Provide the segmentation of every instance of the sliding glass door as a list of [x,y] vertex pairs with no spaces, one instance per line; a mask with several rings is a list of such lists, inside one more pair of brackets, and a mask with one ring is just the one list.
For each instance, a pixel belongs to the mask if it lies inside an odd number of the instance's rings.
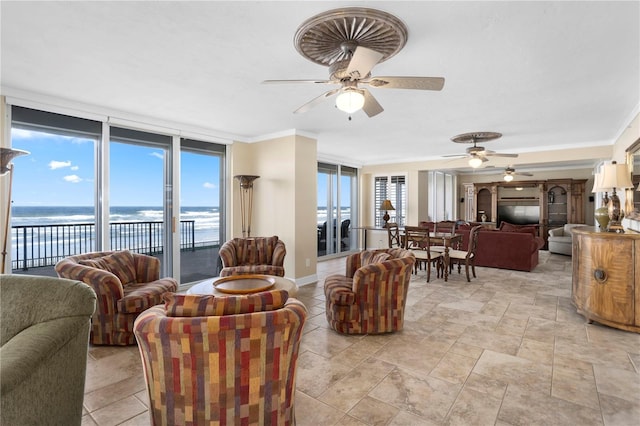
[[218,275],[218,250],[222,241],[225,241],[224,224],[224,162],[225,146],[187,139],[183,139],[181,143],[180,160],[180,273],[182,283],[188,283],[213,277]]
[[353,230],[356,226],[357,186],[357,169],[349,167],[324,163],[318,163],[318,196],[317,219],[317,255],[320,257],[345,252],[357,248],[358,244]]

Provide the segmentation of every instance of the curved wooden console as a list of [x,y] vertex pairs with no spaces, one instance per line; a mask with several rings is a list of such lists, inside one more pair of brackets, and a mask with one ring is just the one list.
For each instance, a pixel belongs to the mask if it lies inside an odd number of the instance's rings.
[[573,256],[572,297],[578,313],[584,316],[590,323],[594,321],[611,327],[640,333],[640,233],[626,233],[622,234],[597,231],[595,227],[574,227],[572,231],[573,236],[572,251]]

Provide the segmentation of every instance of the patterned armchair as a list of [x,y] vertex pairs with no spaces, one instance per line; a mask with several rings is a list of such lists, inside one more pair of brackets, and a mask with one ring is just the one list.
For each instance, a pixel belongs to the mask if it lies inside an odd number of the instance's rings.
[[160,260],[154,257],[125,251],[87,253],[66,258],[56,264],[55,269],[59,277],[82,281],[92,287],[97,295],[97,308],[92,319],[90,343],[97,345],[127,345],[136,344],[133,332],[133,323],[139,314],[152,306],[162,303],[162,294],[166,292],[176,292],[178,283],[172,278],[159,278],[160,270]]
[[211,295],[192,295],[166,294],[166,306],[156,306],[142,313],[135,322],[134,329],[138,342],[149,394],[149,409],[152,425],[198,425],[202,424],[295,425],[294,399],[296,367],[302,330],[307,314],[306,307],[299,301],[289,297],[285,290],[274,290],[249,295],[218,297]]
[[1,380],[0,403],[0,425],[80,425],[82,416],[90,322],[96,303],[96,295],[88,286],[81,282],[49,277],[22,275],[1,275],[0,280],[0,374]]
[[416,259],[412,251],[396,248],[371,251],[366,250],[346,257],[346,275],[332,275],[326,278],[324,288],[326,299],[326,316],[331,328],[340,333],[349,334],[372,334],[396,331],[403,329],[404,312],[411,273]]
[[219,255],[222,261],[223,268],[220,272],[220,276],[225,276],[247,274],[263,274],[283,277],[285,273],[284,268],[284,260],[286,253],[285,243],[279,239],[277,235],[272,237],[235,238],[224,243],[219,250]]

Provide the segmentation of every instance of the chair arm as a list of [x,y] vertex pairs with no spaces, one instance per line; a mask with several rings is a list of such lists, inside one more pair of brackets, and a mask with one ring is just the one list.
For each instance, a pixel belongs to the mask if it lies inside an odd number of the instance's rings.
[[[77,263],[70,260],[63,260],[57,264],[55,268],[57,273],[60,278],[66,278],[81,281],[90,286],[96,294],[98,300],[111,300],[115,310],[115,302],[125,296],[122,284],[116,275],[110,272]],[[98,306],[101,302],[97,302]]]
[[274,248],[271,265],[276,266],[283,266],[286,253],[286,248],[284,243],[282,240],[278,240]]
[[223,268],[239,266],[235,244],[234,245],[231,239],[222,245],[219,250],[219,256],[223,264]]
[[562,227],[558,228],[551,229],[548,231],[548,235],[554,237],[561,236],[565,236],[564,229]]
[[87,331],[87,343],[88,341],[90,316],[84,316],[66,317],[32,325],[13,337],[0,348],[0,377],[2,377],[0,388],[3,395],[11,391],[26,380],[29,376],[38,370],[42,363],[60,350],[64,345],[81,332],[83,328]]
[[136,253],[132,253],[134,260],[134,265],[136,273],[136,282],[141,283],[146,283],[158,280],[160,277],[160,260],[152,256]]

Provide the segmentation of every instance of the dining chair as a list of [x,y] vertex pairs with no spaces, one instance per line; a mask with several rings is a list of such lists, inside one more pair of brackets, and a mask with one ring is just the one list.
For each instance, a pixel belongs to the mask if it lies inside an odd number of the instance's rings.
[[474,278],[476,278],[475,267],[475,256],[478,245],[479,232],[483,225],[477,225],[470,230],[467,251],[456,249],[449,249],[449,256],[451,268],[454,264],[458,264],[458,273],[461,273],[461,266],[464,262],[467,281],[470,282],[469,268],[471,267],[471,270]]
[[[450,221],[446,220],[444,221],[439,221],[434,224],[434,232],[443,233],[448,233],[454,235],[456,231],[457,227],[457,221]],[[440,244],[434,244],[431,248],[432,250],[441,252],[445,252],[445,246]],[[459,244],[452,248],[459,249]]]
[[416,262],[414,265],[414,273],[417,274],[419,266],[425,265],[427,273],[427,282],[430,282],[431,267],[433,264],[436,268],[437,276],[440,277],[440,272],[443,267],[442,259],[443,253],[431,249],[429,231],[426,227],[406,226],[405,229],[405,248],[412,251],[416,258]]
[[389,248],[403,248],[403,243],[398,224],[394,222],[388,222],[386,225],[388,236],[388,240]]

